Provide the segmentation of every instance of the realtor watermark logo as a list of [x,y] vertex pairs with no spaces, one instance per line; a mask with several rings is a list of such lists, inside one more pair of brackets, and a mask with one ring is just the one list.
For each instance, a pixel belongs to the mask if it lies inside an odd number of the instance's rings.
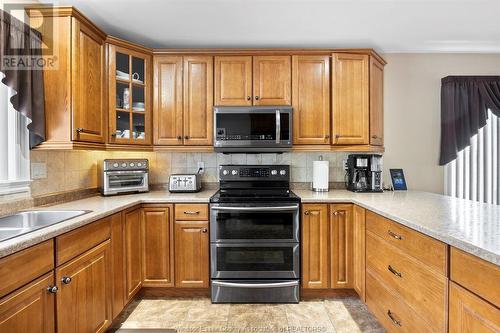
[[11,16],[10,25],[10,34],[6,46],[1,49],[1,55],[0,70],[54,70],[58,69],[58,61],[53,42],[55,37],[54,22],[50,17],[45,18],[40,11],[48,11],[53,10],[53,4],[45,4],[41,8],[39,3],[5,3],[4,1],[2,10]]

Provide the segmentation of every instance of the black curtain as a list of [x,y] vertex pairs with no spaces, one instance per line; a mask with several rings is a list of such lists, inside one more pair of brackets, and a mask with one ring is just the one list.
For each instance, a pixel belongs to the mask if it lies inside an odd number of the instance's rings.
[[495,115],[500,116],[500,76],[449,76],[442,79],[441,92],[441,140],[440,165],[444,165],[456,159],[458,152],[470,145],[471,137],[478,133],[479,129],[486,125],[488,114],[490,108]]
[[21,113],[31,120],[28,128],[30,135],[30,147],[36,146],[45,140],[44,88],[43,81],[42,40],[41,34],[8,13],[0,9],[0,70],[5,76],[1,81],[16,92],[10,99],[15,110]]

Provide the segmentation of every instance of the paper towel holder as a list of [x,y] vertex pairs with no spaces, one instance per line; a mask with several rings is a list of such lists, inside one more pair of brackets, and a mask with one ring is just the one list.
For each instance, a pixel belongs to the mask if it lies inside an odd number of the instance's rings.
[[[314,160],[313,162],[313,180],[311,184],[312,191],[317,192],[328,192],[329,190],[329,178],[328,180],[329,173],[328,175],[329,171],[328,161],[326,161],[326,165],[323,166],[324,167],[326,166],[326,175],[325,173],[326,179],[326,184],[322,184],[323,185],[321,186],[317,186],[321,184],[318,184],[318,180],[315,179],[314,174]],[[319,157],[319,161],[323,163],[323,157],[321,154]],[[320,182],[323,183],[325,182]]]

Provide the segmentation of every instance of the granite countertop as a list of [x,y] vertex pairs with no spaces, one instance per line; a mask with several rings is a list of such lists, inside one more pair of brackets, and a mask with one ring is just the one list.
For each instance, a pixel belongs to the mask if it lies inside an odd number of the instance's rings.
[[325,202],[348,202],[356,204],[408,227],[425,234],[464,251],[500,266],[500,206],[475,202],[432,193],[416,191],[401,191],[378,193],[355,193],[344,190],[334,190],[324,193],[318,193],[307,190],[293,190],[302,199],[302,203]]
[[[324,193],[318,193],[307,190],[292,190],[301,198],[303,203],[331,203],[340,202],[356,204],[408,227],[432,237],[500,266],[500,206],[480,203],[424,192],[414,191],[375,193],[355,193],[344,190],[334,190]],[[211,196],[215,193],[216,189],[209,189],[196,193],[185,193],[173,194],[166,191],[153,191],[148,193],[106,197],[97,196],[47,207],[40,209],[55,209],[68,210],[79,209],[92,210],[92,212],[0,243],[0,258],[102,218],[142,203],[208,203]]]

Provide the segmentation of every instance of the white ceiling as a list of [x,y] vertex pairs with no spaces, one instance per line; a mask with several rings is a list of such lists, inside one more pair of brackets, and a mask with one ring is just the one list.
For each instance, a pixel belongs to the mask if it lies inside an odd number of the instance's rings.
[[382,52],[500,52],[500,0],[206,0],[55,0],[60,5],[74,5],[105,31],[112,35],[130,40],[151,47],[316,47],[371,47]]

